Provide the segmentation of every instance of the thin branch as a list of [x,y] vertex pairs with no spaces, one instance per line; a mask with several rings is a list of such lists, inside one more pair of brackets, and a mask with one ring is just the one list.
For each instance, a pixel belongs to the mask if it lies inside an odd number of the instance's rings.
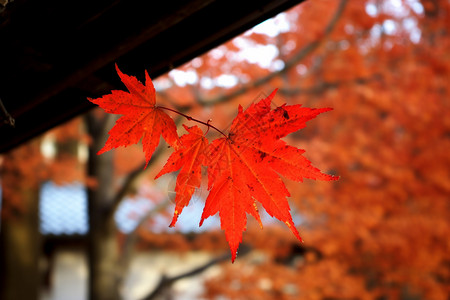
[[219,103],[225,102],[229,100],[245,93],[250,89],[264,84],[268,82],[272,79],[284,73],[296,65],[307,56],[316,50],[325,40],[331,33],[335,27],[338,21],[342,15],[348,0],[341,0],[337,9],[334,15],[328,24],[325,28],[322,37],[318,40],[314,41],[310,43],[304,47],[295,55],[289,60],[285,64],[283,68],[276,72],[271,73],[266,76],[260,78],[255,80],[249,84],[245,85],[229,94],[220,96],[216,98],[210,99],[205,100],[200,98],[196,101],[203,106],[210,106],[215,105]]
[[[168,277],[164,275],[161,278],[158,284],[154,290],[148,295],[140,300],[150,300],[154,299],[162,293],[169,288],[178,280],[189,277],[194,276],[203,272],[209,268],[221,262],[231,259],[231,254],[227,252],[227,253],[212,259],[204,264],[191,270],[181,274],[172,277]],[[241,256],[247,254],[251,251],[250,247],[243,244],[239,249]]]
[[[115,195],[112,201],[111,207],[108,208],[108,214],[111,216],[116,210],[120,203],[125,197],[128,193],[135,182],[135,181],[145,170],[146,162],[139,166],[128,174],[125,179],[124,183],[119,190]],[[163,152],[163,147],[159,147],[153,154],[148,164],[150,164],[158,159]]]
[[8,125],[12,127],[15,127],[15,119],[9,114],[4,105],[0,97],[0,120],[3,120],[3,123]]

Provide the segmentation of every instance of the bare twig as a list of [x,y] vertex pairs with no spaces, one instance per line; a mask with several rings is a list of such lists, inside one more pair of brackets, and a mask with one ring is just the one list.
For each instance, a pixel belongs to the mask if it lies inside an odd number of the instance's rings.
[[0,120],[3,120],[3,123],[8,125],[12,127],[15,127],[15,119],[9,114],[4,105],[0,97]]
[[[125,179],[124,183],[119,190],[115,195],[113,199],[111,207],[109,209],[108,214],[110,215],[114,214],[121,201],[122,201],[129,192],[135,182],[139,177],[145,170],[146,163],[144,163],[128,174]],[[163,152],[163,148],[159,147],[153,154],[149,162],[150,165],[153,162],[158,159]]]
[[[149,294],[140,300],[152,300],[168,289],[178,280],[189,277],[194,276],[203,272],[209,268],[221,262],[231,259],[231,253],[227,253],[212,259],[204,264],[191,270],[181,274],[172,277],[168,277],[164,275],[161,278],[158,284],[154,290]],[[245,245],[241,245],[239,249],[241,256],[247,254],[251,251],[250,247]]]

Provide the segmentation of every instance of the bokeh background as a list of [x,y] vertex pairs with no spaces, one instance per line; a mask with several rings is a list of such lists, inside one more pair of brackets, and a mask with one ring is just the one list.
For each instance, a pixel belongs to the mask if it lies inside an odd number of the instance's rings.
[[[263,216],[264,230],[250,218],[244,237],[244,245],[235,263],[231,264],[228,247],[217,218],[211,218],[199,229],[198,224],[207,193],[206,186],[199,189],[174,228],[168,228],[173,210],[175,174],[153,180],[172,151],[163,142],[146,170],[141,145],[122,148],[96,156],[116,118],[96,109],[61,126],[1,156],[2,248],[13,247],[9,240],[21,241],[23,246],[12,250],[22,253],[31,274],[39,274],[39,281],[15,283],[19,289],[32,286],[41,299],[86,299],[91,293],[93,277],[100,277],[114,287],[113,295],[126,299],[288,299],[450,299],[450,0],[318,0],[306,2],[262,23],[245,33],[155,80],[158,102],[227,130],[240,105],[245,107],[278,88],[274,104],[301,104],[307,107],[333,107],[332,111],[322,114],[310,122],[306,128],[287,137],[289,143],[305,150],[305,156],[324,172],[341,176],[337,182],[306,181],[301,184],[284,180],[291,194],[290,203],[295,222],[305,242],[301,245],[286,227],[267,215]],[[1,272],[6,277],[16,269],[12,260]],[[33,238],[25,240],[22,232],[31,226],[35,231]],[[143,81],[144,65],[141,74],[133,74]],[[118,66],[127,74],[127,65]],[[184,121],[173,115],[178,123]]]

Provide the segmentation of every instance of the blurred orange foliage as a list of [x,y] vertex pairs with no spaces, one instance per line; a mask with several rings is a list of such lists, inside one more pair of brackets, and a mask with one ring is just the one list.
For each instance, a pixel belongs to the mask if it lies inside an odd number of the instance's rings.
[[[306,157],[324,172],[339,175],[341,180],[332,183],[307,181],[301,184],[286,180],[296,224],[305,242],[300,245],[287,229],[269,224],[262,230],[255,224],[250,224],[244,238],[255,251],[236,260],[235,264],[223,263],[220,272],[206,282],[205,297],[213,299],[365,299],[448,299],[450,292],[450,120],[450,2],[446,0],[376,0],[354,1],[320,0],[307,1],[276,18],[274,22],[281,24],[276,35],[254,30],[242,35],[183,66],[179,71],[196,73],[193,83],[178,85],[172,72],[156,80],[168,86],[159,90],[158,99],[162,105],[181,107],[193,117],[204,120],[212,119],[212,124],[225,130],[235,116],[237,103],[245,107],[278,86],[279,92],[273,103],[302,104],[307,107],[334,107],[325,117],[315,119],[304,129],[287,137],[289,143],[306,150]],[[212,232],[194,237],[178,234],[154,234],[142,227],[139,231],[141,249],[152,247],[177,250],[202,249],[210,251],[228,250],[222,233]],[[120,175],[132,164],[138,166],[144,160],[134,149],[130,157],[118,152],[116,164],[121,167]],[[262,52],[269,62],[258,63],[242,56],[242,52],[250,47]],[[152,179],[168,156],[168,152],[146,170]],[[236,83],[228,86],[223,75],[228,75]],[[26,151],[16,161],[25,161]]]

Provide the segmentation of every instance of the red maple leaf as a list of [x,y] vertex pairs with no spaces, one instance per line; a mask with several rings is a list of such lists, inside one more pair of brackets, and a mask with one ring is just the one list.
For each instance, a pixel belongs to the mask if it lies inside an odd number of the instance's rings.
[[[237,117],[233,120],[228,136],[208,122],[198,120],[170,108],[155,106],[155,90],[147,72],[145,72],[146,81],[145,86],[134,77],[123,74],[116,65],[117,72],[129,92],[115,90],[109,95],[89,100],[103,108],[106,112],[123,115],[109,132],[110,136],[99,154],[117,147],[137,143],[143,135],[143,147],[147,164],[159,142],[161,135],[176,150],[156,177],[181,169],[176,182],[175,212],[170,226],[174,226],[180,213],[188,204],[196,188],[200,187],[202,164],[208,168],[208,194],[200,223],[200,227],[206,218],[219,212],[221,223],[230,247],[234,261],[247,221],[247,213],[253,216],[261,223],[256,202],[260,202],[269,215],[277,218],[286,224],[301,242],[301,238],[294,224],[287,199],[290,195],[280,176],[296,181],[301,181],[305,178],[335,181],[338,177],[325,174],[311,165],[310,161],[303,156],[304,150],[286,144],[281,138],[306,126],[307,121],[330,109],[326,108],[318,109],[304,108],[299,105],[284,105],[271,109],[271,102],[277,90],[268,97],[252,105],[245,110],[239,105]],[[162,109],[170,111],[219,131],[224,137],[216,139],[210,145],[199,127],[184,127],[189,132],[179,139],[174,122]]]
[[108,95],[95,99],[88,98],[88,100],[104,109],[104,112],[123,115],[109,132],[109,137],[104,146],[97,154],[101,154],[114,148],[136,144],[143,136],[142,143],[147,165],[159,142],[161,134],[169,145],[176,147],[178,144],[178,137],[175,124],[172,118],[167,115],[164,111],[155,105],[156,96],[153,84],[147,72],[145,72],[145,85],[138,81],[136,77],[123,74],[116,64],[116,69],[119,76],[129,91],[129,92],[114,90]]
[[170,227],[174,226],[180,213],[182,212],[183,208],[187,206],[196,188],[200,187],[201,183],[201,166],[203,165],[205,158],[205,150],[208,144],[208,140],[204,136],[202,131],[198,126],[188,127],[183,124],[188,133],[184,135],[180,138],[180,146],[169,158],[163,169],[159,172],[155,178],[156,179],[162,175],[171,172],[181,169],[177,177],[176,185],[175,189],[176,195],[175,201],[176,205],[174,215]]
[[209,147],[208,173],[209,177],[208,187],[210,191],[206,201],[200,224],[207,218],[219,212],[221,222],[221,226],[224,231],[232,253],[232,260],[234,261],[238,247],[242,239],[242,234],[246,227],[247,213],[253,216],[260,222],[259,215],[255,201],[260,202],[269,215],[277,218],[286,224],[301,242],[301,238],[293,222],[287,199],[290,195],[279,175],[301,182],[305,178],[328,180],[333,180],[338,178],[320,172],[302,155],[304,151],[288,145],[279,138],[304,127],[305,122],[330,109],[316,109],[304,108],[299,105],[288,106],[284,105],[272,110],[270,105],[275,93],[276,89],[270,96],[251,106],[244,111],[240,105],[237,116],[232,123],[228,137],[219,138],[212,142]]

